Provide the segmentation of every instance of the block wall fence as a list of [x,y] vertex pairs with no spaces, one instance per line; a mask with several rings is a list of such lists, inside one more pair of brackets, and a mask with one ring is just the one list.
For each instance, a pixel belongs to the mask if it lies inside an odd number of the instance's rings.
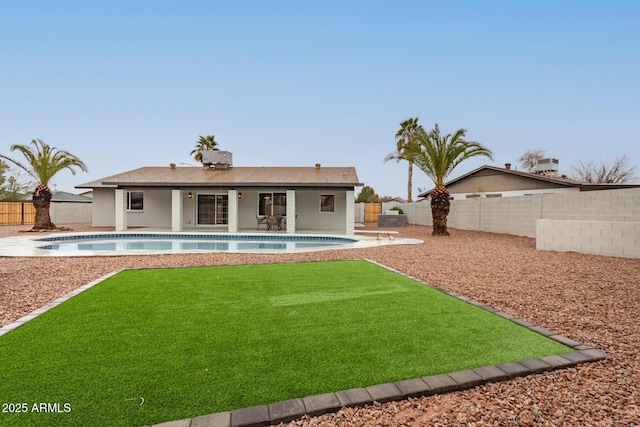
[[[536,238],[537,249],[546,250],[570,251],[627,257],[640,258],[640,188],[609,190],[496,198],[478,198],[463,200],[451,200],[451,212],[448,217],[448,226],[453,228],[510,234]],[[409,224],[432,226],[430,206],[428,202],[398,203],[383,203],[382,212],[396,206],[402,208],[407,217]],[[364,204],[359,203],[356,207],[356,222],[364,222]]]
[[66,223],[91,223],[92,213],[92,203],[55,202],[52,202],[50,206],[50,214],[52,222],[57,225],[57,223],[63,224]]
[[[54,224],[77,223],[91,223],[92,217],[92,203],[64,202],[52,202],[50,206],[50,213],[51,219]],[[30,225],[35,223],[35,209],[31,201],[26,202],[0,202],[0,225]]]

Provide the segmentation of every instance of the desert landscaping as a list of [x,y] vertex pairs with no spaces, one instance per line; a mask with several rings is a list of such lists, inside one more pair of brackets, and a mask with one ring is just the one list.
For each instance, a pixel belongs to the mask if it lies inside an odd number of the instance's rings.
[[[534,238],[451,229],[450,237],[432,237],[430,227],[410,225],[401,229],[399,236],[422,239],[423,245],[389,246],[356,250],[337,250],[295,254],[253,255],[224,253],[144,256],[21,258],[0,257],[0,324],[5,325],[73,290],[112,271],[127,268],[294,262],[340,259],[370,259],[424,281],[468,297],[542,327],[608,353],[611,357],[599,362],[477,387],[470,390],[443,395],[343,409],[336,413],[293,421],[288,425],[313,426],[352,426],[356,425],[395,426],[448,426],[452,425],[487,426],[517,425],[554,426],[631,426],[640,424],[640,362],[639,357],[640,325],[640,259],[615,258],[566,252],[536,251]],[[0,226],[0,237],[15,236],[29,226]],[[89,231],[93,228],[87,224],[64,224],[74,231]]]

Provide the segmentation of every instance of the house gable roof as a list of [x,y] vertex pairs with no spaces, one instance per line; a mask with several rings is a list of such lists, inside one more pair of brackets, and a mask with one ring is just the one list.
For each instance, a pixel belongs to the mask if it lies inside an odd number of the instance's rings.
[[361,186],[354,167],[233,167],[226,169],[212,169],[197,167],[142,167],[136,169],[79,185],[75,188],[128,187],[169,187],[192,186],[228,186],[245,187],[268,186],[323,187],[350,187]]
[[[93,199],[90,197],[85,196],[71,193],[63,191],[54,191],[52,194],[51,202],[64,202],[87,203],[91,203]],[[32,196],[27,199],[31,200]]]

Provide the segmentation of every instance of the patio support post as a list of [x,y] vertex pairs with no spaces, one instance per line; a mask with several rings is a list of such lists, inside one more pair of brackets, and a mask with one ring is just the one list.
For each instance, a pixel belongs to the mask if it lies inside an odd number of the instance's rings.
[[238,191],[234,189],[230,189],[228,192],[228,233],[238,233]]
[[171,215],[172,232],[173,231],[177,232],[182,231],[183,223],[183,214],[182,189],[172,189]]
[[123,189],[115,189],[115,204],[114,208],[115,214],[115,231],[127,231],[127,191]]
[[296,230],[296,194],[295,190],[286,190],[286,222],[287,234],[295,234]]
[[353,235],[355,226],[355,195],[353,190],[347,190],[346,193],[346,235]]

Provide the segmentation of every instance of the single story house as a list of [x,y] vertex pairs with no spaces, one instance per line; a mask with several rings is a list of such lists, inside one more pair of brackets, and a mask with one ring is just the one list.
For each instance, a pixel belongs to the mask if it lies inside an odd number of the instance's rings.
[[79,185],[75,188],[93,190],[92,225],[97,226],[115,226],[116,230],[124,232],[129,226],[161,228],[169,228],[174,231],[191,230],[225,231],[232,232],[256,230],[259,224],[256,217],[274,216],[279,219],[278,229],[291,233],[301,230],[333,232],[343,234],[354,234],[354,188],[363,185],[359,181],[354,167],[322,167],[319,163],[314,167],[235,167],[228,163],[213,163],[198,167],[178,167],[174,164],[164,167],[143,167]]
[[[639,184],[597,184],[585,183],[569,179],[564,176],[550,176],[511,169],[510,166],[503,168],[485,165],[449,181],[445,185],[449,192],[452,200],[476,198],[526,196],[536,194],[541,194],[588,191],[639,187]],[[418,195],[419,198],[424,198],[430,195],[433,188]]]

